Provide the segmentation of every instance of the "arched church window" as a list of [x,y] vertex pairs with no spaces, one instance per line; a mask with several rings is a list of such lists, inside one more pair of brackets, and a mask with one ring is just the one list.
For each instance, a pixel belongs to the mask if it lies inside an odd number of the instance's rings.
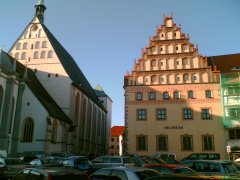
[[27,49],[27,42],[24,42],[23,45],[23,49]]
[[35,43],[35,49],[38,49],[40,46],[40,42],[38,41],[36,42]]
[[21,60],[26,60],[26,52],[23,52],[21,55]]
[[54,120],[52,127],[51,141],[52,143],[56,143],[57,141],[57,136],[58,132],[57,134],[58,130],[58,125],[57,120]]
[[[3,101],[3,96],[4,92],[2,86],[0,84],[0,116],[2,113],[1,114],[2,109]],[[0,119],[2,119],[1,117]]]
[[38,59],[39,58],[39,54],[37,50],[36,52],[35,50],[33,59]]
[[26,142],[32,142],[33,140],[33,139],[34,123],[32,119],[31,118],[27,118],[24,125],[23,136],[23,140],[21,141]]
[[45,58],[46,56],[46,52],[44,51],[42,51],[40,57],[41,58]]
[[42,48],[47,48],[47,41],[43,41],[42,44]]
[[51,50],[49,51],[48,52],[48,58],[53,58],[53,51]]

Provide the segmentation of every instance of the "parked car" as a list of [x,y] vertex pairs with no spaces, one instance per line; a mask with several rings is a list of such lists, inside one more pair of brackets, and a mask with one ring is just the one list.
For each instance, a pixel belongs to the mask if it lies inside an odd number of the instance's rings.
[[198,174],[197,172],[192,169],[185,166],[173,164],[148,164],[143,167],[148,168],[149,168],[153,169],[157,171],[161,174],[163,175],[170,174]]
[[155,158],[150,156],[142,155],[143,156],[138,156],[134,158],[133,157],[135,164],[135,166],[138,167],[143,167],[147,164],[166,164],[166,162],[160,159]]
[[97,158],[90,162],[90,170],[89,168],[90,173],[91,173],[99,169],[107,167],[120,166],[134,166],[134,162],[132,158],[123,156],[101,156]]
[[198,159],[205,160],[220,160],[220,154],[216,153],[194,153],[192,154],[191,154],[181,160],[183,163],[183,161],[192,160]]
[[27,164],[27,167],[32,167],[47,166],[63,166],[55,159],[49,158],[45,157],[47,158],[43,158],[35,159],[31,161]]
[[39,167],[37,168],[26,168],[19,172],[13,179],[14,180],[73,180],[77,179],[84,180],[90,180],[89,176],[85,173],[71,168],[59,167]]
[[77,168],[75,169],[84,170],[88,170],[90,166],[90,164],[88,158],[85,156],[72,156],[74,157],[70,157],[63,161],[62,165],[66,167]]
[[214,160],[189,160],[181,163],[180,164],[188,167],[200,173],[207,174],[229,174],[240,173],[240,172],[234,164],[234,163],[230,161]]
[[164,160],[167,159],[171,158],[172,159],[177,159],[177,158],[176,154],[172,153],[157,153],[153,155],[153,157]]
[[7,178],[5,179],[11,178],[18,173],[18,172],[26,167],[26,165],[24,161],[18,158],[0,158],[0,173],[2,178]]
[[107,168],[103,168],[95,172],[90,176],[91,178],[91,180],[109,179],[114,180],[143,180],[150,177],[158,176],[160,175],[157,171],[150,169],[146,168],[134,167],[111,167]]

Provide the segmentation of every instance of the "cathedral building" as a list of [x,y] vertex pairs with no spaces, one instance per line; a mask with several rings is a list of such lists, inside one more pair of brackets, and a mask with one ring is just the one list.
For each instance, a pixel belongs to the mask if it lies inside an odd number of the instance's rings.
[[[0,139],[2,139],[0,145],[0,150],[4,149],[11,153],[18,153],[30,150],[51,152],[56,151],[69,151],[78,154],[106,153],[109,145],[107,137],[109,137],[111,124],[111,102],[108,98],[108,107],[102,102],[72,57],[57,40],[44,23],[44,14],[46,7],[43,0],[39,0],[35,6],[35,15],[16,41],[11,48],[8,53],[1,51],[1,62],[8,62],[7,67],[11,69],[10,74],[11,79],[1,80],[0,99],[3,103],[9,106],[1,106],[1,112]],[[10,109],[5,112],[3,108]],[[6,76],[0,76],[1,79]]]
[[220,73],[213,64],[213,67],[208,64],[208,58],[201,55],[198,51],[198,46],[193,44],[189,40],[189,35],[185,35],[181,30],[181,28],[174,23],[172,17],[164,17],[164,24],[156,28],[156,34],[149,41],[149,45],[142,50],[142,57],[134,62],[134,69],[129,73],[124,76],[125,102],[125,125],[126,129],[125,136],[127,143],[127,152],[141,154],[152,155],[158,152],[164,152],[175,153],[178,159],[182,159],[191,153],[208,152],[220,153],[221,158],[226,158],[226,148],[225,129],[222,120],[222,115],[220,87]]

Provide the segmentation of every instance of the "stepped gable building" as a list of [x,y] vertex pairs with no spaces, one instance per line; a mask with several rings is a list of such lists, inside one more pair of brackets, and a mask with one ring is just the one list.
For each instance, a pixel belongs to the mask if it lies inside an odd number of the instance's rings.
[[172,17],[164,17],[164,24],[157,28],[156,35],[151,38],[147,47],[143,49],[141,58],[134,62],[134,69],[129,73],[124,76],[125,102],[125,122],[126,130],[127,152],[132,153],[152,155],[158,152],[165,152],[176,153],[178,160],[192,153],[198,152],[213,152],[220,153],[222,158],[226,158],[226,146],[224,126],[222,122],[222,114],[220,90],[220,73],[213,67],[209,66],[207,58],[199,54],[198,47],[189,42],[189,36],[181,32],[181,28],[174,23]]
[[[11,48],[8,53],[17,60],[17,62],[27,67],[28,71],[34,79],[30,80],[32,84],[36,83],[44,89],[46,93],[34,86],[33,95],[34,99],[30,97],[26,90],[22,90],[23,98],[22,102],[18,102],[18,93],[16,92],[15,102],[19,104],[19,119],[17,120],[15,114],[11,117],[13,122],[17,121],[15,128],[19,128],[14,136],[14,140],[18,143],[14,146],[16,152],[31,151],[44,151],[48,152],[57,151],[70,151],[76,154],[89,154],[95,153],[99,154],[106,153],[108,146],[107,134],[110,134],[111,120],[107,118],[109,109],[103,105],[92,87],[72,57],[57,40],[44,23],[44,14],[46,7],[43,0],[39,0],[35,6],[35,15]],[[41,102],[43,106],[51,106],[49,102],[53,101],[58,111],[55,111],[53,119],[49,109],[47,118],[43,115],[38,107],[32,105],[35,97]],[[32,134],[34,134],[26,141],[24,140],[23,135],[29,126]],[[49,140],[47,133],[51,136],[57,136],[54,141]],[[3,148],[10,152],[10,146],[5,143]],[[50,143],[53,147],[48,149],[46,143]],[[38,133],[42,133],[42,137],[38,138]],[[32,119],[29,125],[27,119]],[[44,98],[47,93],[49,98]],[[5,131],[2,136],[6,137]],[[11,133],[9,139],[13,138]],[[22,103],[27,100],[26,104]],[[58,130],[62,127],[62,131]],[[47,99],[51,98],[51,101]],[[31,112],[29,111],[31,106]]]

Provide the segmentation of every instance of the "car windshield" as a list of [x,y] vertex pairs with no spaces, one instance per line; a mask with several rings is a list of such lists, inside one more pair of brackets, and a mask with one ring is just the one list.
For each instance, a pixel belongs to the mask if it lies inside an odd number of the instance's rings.
[[193,174],[198,173],[194,171],[189,168],[181,167],[180,168],[176,168],[172,169],[177,173],[186,174]]
[[133,162],[132,158],[124,157],[123,160],[124,163],[133,163]]
[[138,176],[140,180],[142,180],[152,177],[159,176],[160,174],[154,171],[146,170],[142,171],[139,171],[135,172],[137,176]]
[[228,164],[223,164],[224,169],[226,173],[239,173],[238,169],[232,164],[230,163]]

